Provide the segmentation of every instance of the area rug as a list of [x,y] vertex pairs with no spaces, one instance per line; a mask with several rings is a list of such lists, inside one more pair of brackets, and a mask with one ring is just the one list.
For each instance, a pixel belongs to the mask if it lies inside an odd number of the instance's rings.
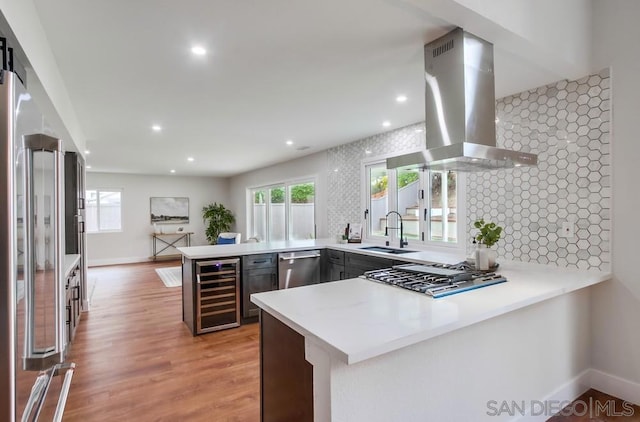
[[159,268],[155,269],[158,275],[166,287],[177,287],[181,286],[182,282],[182,277],[181,266],[171,267]]

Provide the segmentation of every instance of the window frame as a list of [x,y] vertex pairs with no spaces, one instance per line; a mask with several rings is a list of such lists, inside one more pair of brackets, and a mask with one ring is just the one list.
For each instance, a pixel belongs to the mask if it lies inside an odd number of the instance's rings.
[[[124,199],[124,188],[85,188],[85,218],[86,234],[120,233],[124,231],[124,221],[123,217]],[[113,193],[117,192],[120,193],[120,204],[119,211],[120,229],[106,230],[100,230],[100,192],[109,192]],[[98,229],[90,231],[87,222],[87,218],[86,214],[88,206],[86,204],[88,200],[88,191],[96,191],[97,193],[96,197],[98,202],[97,207],[97,225]]]
[[[456,232],[457,242],[449,242],[429,240],[431,227],[428,219],[424,220],[424,207],[431,209],[431,200],[430,196],[431,188],[431,174],[429,170],[420,171],[419,179],[421,184],[420,189],[424,191],[424,195],[419,204],[420,213],[419,224],[419,232],[424,234],[424,240],[418,239],[409,239],[409,249],[413,243],[418,246],[440,249],[448,251],[456,250],[466,254],[467,235],[466,230],[466,176],[464,172],[456,172],[456,184],[457,218]],[[368,168],[377,165],[386,165],[387,158],[397,155],[397,151],[391,154],[365,158],[361,162],[361,182],[363,187],[361,198],[362,215],[365,215],[365,220],[370,218],[369,214],[364,211],[369,210],[370,190],[370,184]],[[389,169],[387,174],[388,198],[389,211],[396,210],[398,198],[397,189],[397,174],[396,169]],[[365,221],[364,228],[364,241],[373,242],[389,241],[390,246],[395,247],[399,239],[399,232],[395,230],[389,232],[389,236],[371,235],[370,230],[370,221]],[[415,152],[419,150],[405,152],[408,153]]]
[[[254,237],[253,230],[253,226],[255,217],[254,212],[254,198],[255,192],[262,190],[269,192],[270,189],[284,187],[284,222],[285,232],[284,241],[289,241],[291,236],[291,219],[290,212],[291,202],[290,197],[291,187],[296,185],[310,183],[314,185],[313,222],[314,229],[313,238],[317,238],[316,228],[317,229],[317,176],[304,177],[275,182],[264,185],[254,186],[247,188],[247,215],[246,230],[248,238]],[[270,210],[271,198],[269,194],[265,200],[266,212],[266,224],[265,229],[266,239],[260,239],[261,242],[273,242],[270,238],[271,231],[270,230],[271,219]]]

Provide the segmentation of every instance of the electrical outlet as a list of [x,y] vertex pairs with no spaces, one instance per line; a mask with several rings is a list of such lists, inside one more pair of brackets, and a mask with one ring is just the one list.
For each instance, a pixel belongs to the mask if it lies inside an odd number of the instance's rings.
[[560,235],[560,237],[569,238],[573,238],[575,235],[575,228],[574,223],[569,221],[566,221],[562,223],[562,225]]

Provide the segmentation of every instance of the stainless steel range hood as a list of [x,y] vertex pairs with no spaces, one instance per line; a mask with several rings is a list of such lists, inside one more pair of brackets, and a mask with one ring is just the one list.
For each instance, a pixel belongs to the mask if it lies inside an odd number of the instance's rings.
[[537,166],[537,156],[534,154],[497,148],[496,143],[495,94],[493,60],[493,45],[458,28],[425,46],[426,114],[426,150],[387,159],[387,168],[417,166],[437,170],[473,171],[520,166]]

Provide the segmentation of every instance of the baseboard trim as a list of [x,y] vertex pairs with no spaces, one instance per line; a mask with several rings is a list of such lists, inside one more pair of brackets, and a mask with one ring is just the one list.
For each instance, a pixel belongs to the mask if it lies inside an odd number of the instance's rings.
[[[543,422],[554,416],[552,410],[563,403],[567,404],[572,401],[590,388],[591,374],[591,369],[587,369],[557,388],[545,397],[534,402],[528,403],[525,416],[516,417],[513,421],[524,422]],[[544,410],[543,406],[548,406],[549,410]]]
[[131,257],[115,258],[87,260],[87,266],[90,267],[104,266],[113,265],[125,264],[140,263],[152,261],[152,259],[147,256],[143,257]]
[[535,401],[535,403],[525,403],[530,406],[526,410],[525,416],[516,417],[513,421],[524,422],[543,422],[553,416],[552,412],[544,412],[542,406],[545,405],[557,407],[562,403],[569,404],[567,403],[573,401],[589,389],[592,388],[634,404],[640,404],[640,384],[602,371],[590,368],[582,372],[543,398]]
[[596,369],[591,369],[590,374],[591,378],[590,383],[592,388],[635,404],[640,405],[640,384]]

